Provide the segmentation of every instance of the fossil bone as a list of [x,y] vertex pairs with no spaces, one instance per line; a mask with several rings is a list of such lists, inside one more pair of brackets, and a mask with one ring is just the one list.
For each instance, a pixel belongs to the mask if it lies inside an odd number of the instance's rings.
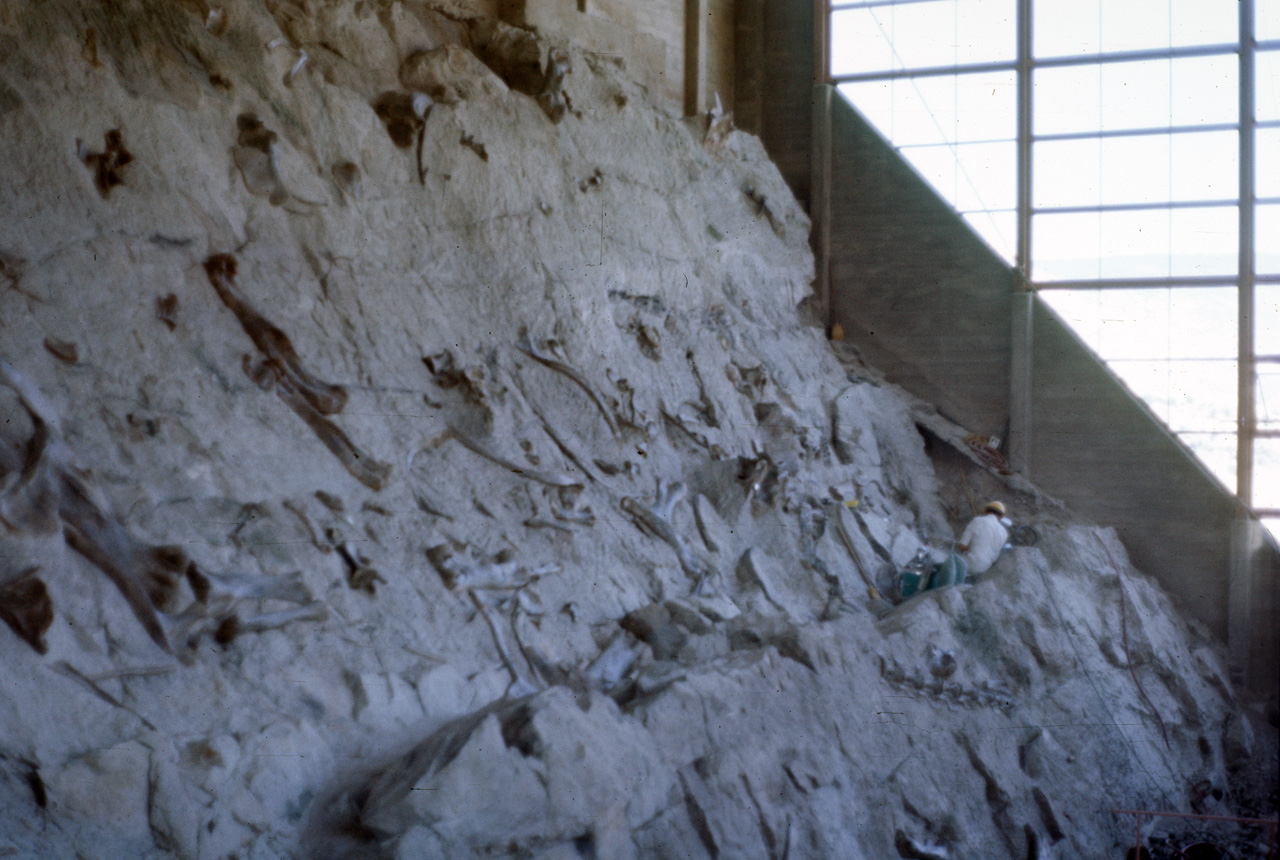
[[77,141],[80,158],[93,172],[95,184],[103,198],[108,197],[111,190],[115,187],[123,184],[122,170],[134,160],[134,156],[123,147],[121,130],[113,129],[104,134],[105,147],[102,153],[89,153],[82,142]]
[[391,466],[364,455],[343,431],[324,416],[343,410],[347,397],[343,387],[326,383],[313,376],[303,368],[287,336],[258,313],[237,290],[234,283],[237,266],[235,258],[228,254],[217,254],[205,260],[205,268],[210,282],[222,300],[236,315],[245,331],[267,359],[256,364],[246,355],[243,365],[246,375],[264,390],[271,389],[310,427],[320,440],[339,460],[352,476],[375,491],[381,490],[390,474]]
[[[475,589],[468,589],[468,595],[484,619],[489,628],[499,654],[511,676],[512,680],[505,693],[505,697],[512,698],[536,692],[543,688],[524,676],[515,663],[499,622],[498,613],[499,601],[488,595],[483,595]],[[536,672],[531,665],[530,670]]]
[[43,342],[46,349],[56,358],[65,363],[73,365],[78,363],[78,350],[74,343],[60,340],[46,336]]
[[545,472],[520,465],[503,457],[484,444],[463,433],[451,425],[448,425],[446,436],[455,440],[474,453],[523,477],[554,487],[584,487],[581,481],[566,475]]
[[542,351],[537,347],[535,339],[531,338],[526,330],[522,330],[516,346],[519,350],[545,366],[566,376],[586,393],[600,412],[612,433],[616,436],[618,432],[617,424],[600,394],[581,372],[571,365],[555,356]]
[[333,551],[333,546],[322,540],[320,536],[302,504],[287,499],[283,502],[283,506],[300,520],[306,529],[314,546],[326,554]]
[[171,293],[163,297],[157,299],[156,306],[156,317],[171,331],[175,330],[177,325],[177,315],[179,303],[175,294]]
[[47,646],[44,641],[44,635],[52,623],[54,615],[53,605],[44,582],[35,575],[41,569],[37,566],[24,570],[14,578],[0,585],[0,618],[21,638],[40,654],[47,654]]
[[[196,639],[212,624],[223,623],[234,614],[240,601],[269,599],[302,602],[310,598],[297,575],[282,578],[239,575],[210,575],[201,573],[179,547],[151,546],[134,538],[112,514],[100,494],[74,465],[73,457],[61,439],[60,425],[54,412],[37,388],[10,365],[0,360],[0,381],[15,391],[36,428],[22,463],[13,462],[12,452],[0,445],[0,467],[19,474],[0,497],[0,513],[12,528],[31,528],[31,512],[38,514],[37,524],[51,516],[55,528],[58,524],[68,545],[104,573],[122,594],[139,623],[160,648],[174,654],[173,641],[183,644],[177,655],[185,656]],[[179,615],[172,615],[184,575],[196,599]]]
[[372,595],[376,593],[376,583],[387,581],[371,565],[370,561],[356,550],[353,545],[348,542],[342,541],[337,531],[331,528],[326,530],[326,537],[330,543],[334,545],[348,567],[348,584],[354,590],[362,590]]
[[680,482],[668,483],[659,478],[657,482],[655,503],[647,508],[631,497],[622,498],[621,507],[641,530],[666,542],[675,552],[683,570],[694,582],[694,594],[701,594],[709,578],[715,572],[710,564],[701,558],[676,531],[671,519],[675,506],[684,498],[687,488]]
[[237,143],[232,150],[233,160],[241,172],[246,187],[253,195],[267,197],[271,205],[280,205],[286,202],[290,196],[281,178],[278,163],[277,145],[278,135],[267,127],[255,114],[243,113],[237,119],[238,134]]
[[572,71],[570,56],[561,48],[552,48],[548,53],[542,92],[537,97],[538,103],[553,123],[559,123],[569,109],[568,97],[564,90],[564,77]]

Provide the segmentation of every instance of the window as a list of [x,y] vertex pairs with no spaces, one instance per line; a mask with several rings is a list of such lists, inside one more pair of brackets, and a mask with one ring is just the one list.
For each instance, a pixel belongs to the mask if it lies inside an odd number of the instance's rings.
[[[1253,37],[1240,43],[1241,0],[858,0],[836,4],[831,15],[832,77],[842,93],[995,251],[1014,263],[1022,229],[1030,257],[1017,262],[1045,300],[1058,311],[1151,411],[1183,440],[1228,488],[1235,489],[1237,450],[1248,445],[1253,453],[1253,504],[1280,523],[1280,0],[1255,0]],[[1239,284],[1254,285],[1254,425],[1239,433]],[[1019,140],[1019,43],[1017,20],[1022,8],[1031,14],[1030,42],[1024,46],[1031,110],[1028,138]],[[1241,115],[1241,50],[1253,60],[1254,116]],[[1025,208],[1019,210],[1018,151],[1031,160]],[[1252,235],[1242,237],[1241,205],[1248,205],[1252,194]],[[1255,127],[1252,154],[1242,145],[1241,128]],[[1241,248],[1254,250],[1241,272]],[[1254,186],[1241,189],[1242,165]]]

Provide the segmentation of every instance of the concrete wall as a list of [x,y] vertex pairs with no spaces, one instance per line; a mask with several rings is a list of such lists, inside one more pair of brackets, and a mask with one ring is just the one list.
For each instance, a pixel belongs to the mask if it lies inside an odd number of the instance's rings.
[[1226,640],[1231,560],[1230,536],[1236,508],[1234,499],[1185,449],[1046,305],[1037,299],[1033,310],[1030,469],[1031,478],[1089,518],[1116,528],[1137,567],[1155,576],[1220,637]]
[[886,376],[937,405],[942,412],[975,432],[1004,437],[1009,407],[1010,326],[1013,273],[842,97],[835,97],[832,106],[831,317]]

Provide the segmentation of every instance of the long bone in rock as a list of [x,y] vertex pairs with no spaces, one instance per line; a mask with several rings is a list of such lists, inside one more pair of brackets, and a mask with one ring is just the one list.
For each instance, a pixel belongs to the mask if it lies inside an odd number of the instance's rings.
[[521,476],[550,486],[567,488],[572,487],[582,488],[584,484],[578,479],[565,475],[545,472],[527,467],[506,459],[489,447],[449,424],[444,439],[450,438],[454,439],[476,454]]
[[226,306],[235,313],[244,330],[265,357],[261,363],[255,363],[246,356],[243,367],[246,373],[261,389],[271,389],[304,420],[322,442],[357,480],[376,491],[382,490],[392,467],[361,453],[348,436],[324,416],[340,412],[346,404],[347,394],[342,387],[321,381],[303,368],[287,336],[264,317],[242,296],[234,284],[238,262],[229,254],[216,254],[206,260],[204,266],[210,282]]
[[701,558],[675,529],[671,519],[675,506],[686,496],[687,488],[680,482],[666,483],[660,477],[657,482],[655,503],[647,508],[631,496],[623,498],[620,504],[624,512],[630,515],[638,528],[664,541],[673,548],[684,571],[695,583],[694,594],[701,594],[707,581],[714,572],[710,564]]
[[589,397],[600,412],[612,433],[617,436],[619,431],[616,423],[602,396],[582,373],[573,366],[554,356],[539,350],[534,339],[529,336],[527,330],[522,330],[516,346],[519,350],[543,365],[564,375],[581,388]]
[[[467,593],[489,628],[499,654],[510,674],[512,680],[505,693],[508,698],[517,697],[536,692],[544,688],[545,684],[537,683],[527,678],[519,669],[503,633],[498,611],[502,601],[475,589],[468,589]],[[526,661],[535,676],[538,670]]]

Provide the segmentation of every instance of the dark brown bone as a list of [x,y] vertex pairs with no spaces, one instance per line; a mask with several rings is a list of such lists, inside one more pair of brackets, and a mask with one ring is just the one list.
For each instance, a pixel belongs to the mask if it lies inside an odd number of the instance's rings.
[[245,331],[268,360],[275,363],[283,374],[289,378],[300,395],[306,399],[319,414],[326,415],[341,412],[346,403],[347,397],[345,390],[339,386],[326,383],[313,376],[303,368],[287,336],[258,312],[237,290],[233,282],[238,267],[235,258],[228,254],[217,254],[208,258],[204,265],[210,282],[226,306],[235,313]]
[[84,162],[94,173],[95,184],[102,197],[106,198],[114,187],[123,184],[121,170],[135,158],[122,146],[122,137],[120,129],[113,129],[105,133],[105,151],[101,153],[92,153],[83,155]]
[[40,654],[47,654],[47,647],[42,637],[51,625],[54,616],[53,605],[43,581],[35,575],[41,568],[32,567],[22,573],[15,579],[0,586],[0,618],[21,638]]

